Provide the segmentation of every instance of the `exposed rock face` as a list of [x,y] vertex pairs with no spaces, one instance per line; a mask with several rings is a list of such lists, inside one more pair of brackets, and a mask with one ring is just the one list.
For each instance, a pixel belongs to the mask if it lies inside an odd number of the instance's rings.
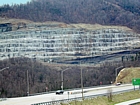
[[[1,40],[0,47],[0,53],[1,59],[5,59],[11,57],[19,57],[23,56],[25,57],[34,58],[45,61],[56,61],[56,62],[63,59],[64,60],[80,58],[91,57],[110,54],[123,51],[129,50],[135,48],[140,47],[140,43],[139,34],[134,33],[131,29],[125,27],[107,26],[96,25],[92,25],[80,24],[82,25],[70,24],[68,25],[64,23],[48,22],[42,24],[40,23],[18,23],[19,30],[3,33],[1,33],[0,42]],[[99,27],[94,27],[97,26]]]

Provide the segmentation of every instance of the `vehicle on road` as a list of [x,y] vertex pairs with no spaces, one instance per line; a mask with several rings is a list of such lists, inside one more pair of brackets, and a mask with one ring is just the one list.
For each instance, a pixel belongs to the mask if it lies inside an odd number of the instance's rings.
[[121,83],[116,83],[116,87],[117,86],[121,85]]
[[64,92],[64,90],[58,90],[57,89],[56,94],[63,94]]

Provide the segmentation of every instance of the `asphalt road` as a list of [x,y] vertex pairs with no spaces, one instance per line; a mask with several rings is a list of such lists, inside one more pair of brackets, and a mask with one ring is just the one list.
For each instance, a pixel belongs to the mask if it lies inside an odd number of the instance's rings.
[[[68,99],[68,96],[70,100],[70,98],[73,98],[82,97],[81,90],[71,90],[73,91],[69,91],[70,95],[69,93],[69,96],[68,95],[68,91],[65,91],[64,94],[58,95],[57,95],[54,93],[45,94],[41,95],[32,96],[24,97],[11,98],[7,98],[5,101],[1,101],[0,104],[1,105],[30,105],[36,103],[46,102],[60,100],[64,99]],[[92,88],[85,89],[83,90],[84,92],[84,94],[82,95],[87,96],[94,95],[107,94],[108,90],[111,89],[113,93],[114,92],[124,91],[128,90],[133,89],[135,88],[130,84],[126,84],[124,85],[116,86],[114,85],[101,87],[100,85],[100,87]],[[137,86],[136,88],[138,88]]]

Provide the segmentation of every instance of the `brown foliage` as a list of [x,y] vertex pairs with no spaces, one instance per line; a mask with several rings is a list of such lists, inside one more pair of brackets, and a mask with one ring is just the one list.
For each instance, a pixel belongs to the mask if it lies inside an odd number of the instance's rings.
[[139,10],[140,1],[138,0],[32,0],[32,1],[25,4],[16,5],[16,4],[11,6],[7,5],[2,5],[4,6],[0,7],[0,12],[1,16],[12,18],[26,19],[38,22],[51,21],[56,21],[70,23],[88,23],[92,24],[96,23],[104,25],[118,25],[127,26],[137,31],[140,31],[140,8]]
[[[100,67],[86,66],[62,65],[58,64],[58,68],[57,65],[53,66],[50,64],[44,64],[40,63],[33,59],[23,58],[11,58],[8,60],[0,61],[0,69],[5,68],[3,67],[8,67],[10,68],[0,72],[0,96],[3,97],[9,97],[26,96],[27,94],[27,71],[28,69],[29,80],[29,84],[30,94],[40,93],[42,92],[46,92],[46,87],[48,87],[48,91],[50,91],[60,89],[61,85],[61,70],[63,70],[67,68],[71,68],[69,70],[65,71],[64,72],[64,89],[73,88],[81,88],[81,78],[80,74],[81,68],[83,71],[83,83],[84,87],[94,86],[101,85],[107,85],[114,81],[115,81],[115,68],[121,65],[122,65],[122,62],[118,63],[114,62],[111,63],[107,62],[103,64],[100,65]],[[137,66],[140,64],[139,61],[133,61],[134,63],[127,61],[124,63],[126,68],[130,66],[129,64],[131,64],[131,66]]]

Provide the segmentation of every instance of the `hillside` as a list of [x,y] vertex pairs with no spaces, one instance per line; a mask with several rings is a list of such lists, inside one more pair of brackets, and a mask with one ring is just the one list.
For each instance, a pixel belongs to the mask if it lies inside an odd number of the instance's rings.
[[121,29],[127,31],[133,31],[132,29],[127,27],[128,26],[121,26],[117,25],[119,26],[112,25],[108,25],[94,24],[79,23],[73,24],[74,23],[70,24],[69,22],[69,24],[62,22],[51,21],[41,22],[36,22],[29,20],[23,19],[9,18],[0,18],[0,24],[11,23],[14,28],[14,26],[19,27],[17,26],[21,24],[20,23],[26,24],[27,25],[31,24],[40,26],[43,25],[57,25],[57,27],[64,28],[73,28],[84,29],[91,30],[106,29],[110,28],[114,29],[113,28],[117,29]]
[[[80,76],[81,68],[83,71],[83,83],[84,87],[94,86],[101,85],[108,85],[115,82],[115,68],[116,68],[122,65],[127,68],[132,67],[139,67],[140,63],[140,51],[139,49],[140,45],[139,41],[140,33],[140,0],[32,0],[26,4],[15,5],[4,5],[0,7],[0,21],[1,25],[0,34],[0,68],[9,67],[9,69],[5,70],[0,73],[0,97],[8,97],[27,96],[27,70],[28,72],[29,80],[30,94],[38,93],[48,91],[54,91],[60,89],[61,85],[61,71],[69,68],[69,70],[64,73],[64,89],[77,88],[81,88],[81,81]],[[117,78],[118,83],[119,82],[127,83],[131,82],[131,78],[135,78],[136,74],[131,74],[130,71],[134,71],[131,68],[129,72],[125,70],[127,72],[121,71]],[[6,22],[12,31],[3,31],[8,27],[3,27]],[[82,66],[77,64],[75,65],[69,65],[73,63],[73,62],[84,63]],[[130,76],[129,79],[125,75]],[[118,52],[119,49],[122,52]],[[63,62],[68,64],[62,64]],[[99,64],[96,66],[93,64]],[[47,86],[48,90],[45,90]],[[42,60],[44,62],[39,62]],[[113,53],[109,53],[113,51]]]
[[140,1],[138,0],[75,0],[32,0],[32,1],[25,4],[17,5],[15,4],[11,6],[7,5],[4,5],[0,7],[0,15],[1,17],[10,18],[25,19],[37,22],[54,21],[68,23],[79,23],[94,24],[109,25],[113,25],[126,26],[133,29],[138,32],[140,32],[140,7],[139,9]]
[[120,71],[116,79],[117,82],[128,83],[132,83],[132,79],[135,78],[140,78],[140,72],[139,74],[140,70],[140,67],[131,67],[129,68],[125,68]]
[[[110,62],[105,62],[96,67],[93,65],[80,65],[82,66],[76,65],[68,65],[54,64],[43,62],[45,63],[41,63],[36,60],[23,57],[19,58],[11,58],[6,60],[0,61],[0,69],[5,68],[3,67],[8,67],[10,68],[5,70],[1,72],[0,73],[0,97],[11,97],[26,96],[27,94],[27,72],[28,74],[29,80],[30,94],[41,93],[41,92],[50,91],[54,91],[60,89],[61,85],[61,71],[70,68],[66,71],[62,73],[64,73],[64,89],[79,88],[81,87],[81,80],[80,76],[81,68],[83,71],[83,86],[86,87],[92,86],[107,85],[111,84],[111,80],[114,84],[115,80],[115,68],[116,68],[122,65],[126,67],[127,68],[131,66],[136,67],[140,66],[140,61],[133,61],[115,62],[115,61],[108,63]],[[48,90],[46,90],[46,87],[48,87]]]
[[[60,89],[61,85],[61,70],[64,70],[68,68],[70,69],[64,72],[64,89],[74,88],[78,88],[81,87],[80,77],[80,73],[81,67],[83,70],[83,83],[86,88],[88,86],[99,85],[100,81],[102,81],[104,85],[110,83],[111,80],[114,80],[114,75],[113,68],[110,64],[110,69],[106,68],[108,67],[104,65],[101,66],[103,67],[96,67],[90,66],[92,67],[85,66],[79,67],[81,66],[71,65],[57,65],[45,63],[39,63],[38,61],[26,58],[22,57],[24,58],[15,58],[2,61],[0,61],[0,68],[9,67],[9,69],[7,69],[0,73],[0,97],[9,97],[26,96],[27,94],[27,69],[28,71],[30,91],[30,94],[38,93],[48,91],[54,91]],[[48,90],[44,89],[48,86]],[[104,74],[103,71],[106,71]]]

